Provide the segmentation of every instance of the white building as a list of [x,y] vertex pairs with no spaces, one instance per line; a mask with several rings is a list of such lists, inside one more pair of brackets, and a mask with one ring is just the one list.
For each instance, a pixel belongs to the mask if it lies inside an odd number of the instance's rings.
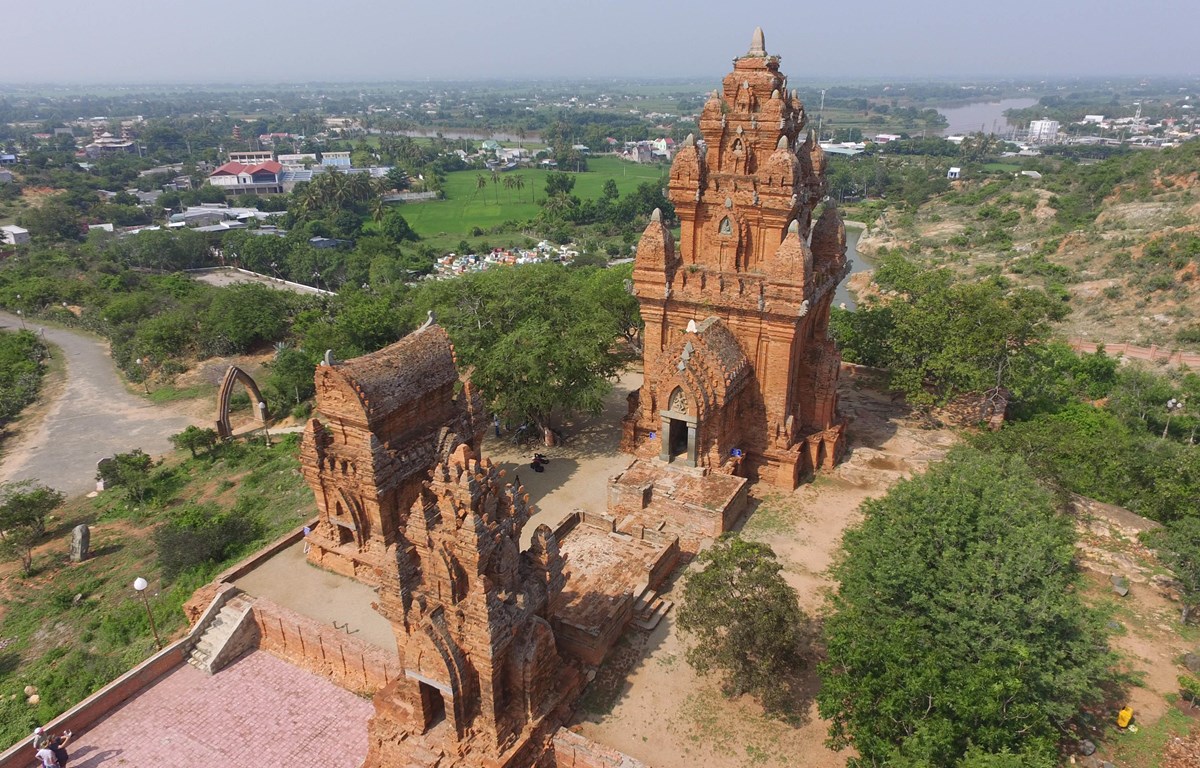
[[319,165],[316,153],[294,153],[292,154],[282,154],[278,155],[277,161],[286,169],[292,170],[305,168],[306,161],[309,166]]
[[947,177],[948,180],[957,180],[961,178],[961,168],[956,166],[948,168]]
[[254,151],[232,151],[228,153],[228,158],[230,163],[236,163],[244,165],[255,165],[272,161],[274,157],[273,151],[268,150],[258,150]]
[[351,167],[351,153],[347,151],[337,151],[333,152],[323,152],[321,155],[321,165],[325,167],[335,167],[341,169]]
[[1056,142],[1059,131],[1060,125],[1058,121],[1050,120],[1035,120],[1030,123],[1028,134],[1028,141],[1032,143],[1037,143],[1042,144]]
[[11,245],[18,245],[28,243],[30,239],[28,230],[14,225],[7,225],[5,226],[0,226],[0,243]]

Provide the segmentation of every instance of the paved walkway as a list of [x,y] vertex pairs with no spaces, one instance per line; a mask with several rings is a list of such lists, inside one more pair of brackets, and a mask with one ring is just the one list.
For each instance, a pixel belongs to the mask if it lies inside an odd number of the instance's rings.
[[367,752],[366,724],[373,711],[372,703],[261,651],[254,651],[212,677],[185,664],[87,731],[76,736],[70,750],[72,768],[217,768],[228,766],[309,766],[358,768]]
[[303,551],[303,540],[276,555],[234,583],[238,588],[251,595],[265,598],[279,605],[323,623],[345,628],[349,635],[398,656],[397,640],[389,622],[370,606],[379,599],[374,589],[350,578],[309,565]]
[[[44,334],[46,340],[58,346],[66,357],[66,384],[63,392],[50,406],[39,424],[23,433],[19,439],[6,443],[0,469],[0,483],[15,480],[32,479],[72,495],[95,490],[96,462],[105,457],[139,448],[154,456],[173,450],[168,438],[191,424],[191,419],[129,393],[118,375],[105,343],[83,334],[26,321],[28,329]],[[0,328],[21,329],[20,318],[0,311]]]

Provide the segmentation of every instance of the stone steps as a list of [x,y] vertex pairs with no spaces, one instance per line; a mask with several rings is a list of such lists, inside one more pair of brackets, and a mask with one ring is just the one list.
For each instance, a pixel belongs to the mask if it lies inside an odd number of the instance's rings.
[[635,601],[633,612],[633,623],[640,628],[648,631],[653,630],[673,607],[673,602],[659,596],[656,590],[646,587]]
[[228,641],[238,626],[241,618],[252,603],[237,595],[228,601],[209,625],[192,648],[186,660],[193,667],[212,674],[211,662]]

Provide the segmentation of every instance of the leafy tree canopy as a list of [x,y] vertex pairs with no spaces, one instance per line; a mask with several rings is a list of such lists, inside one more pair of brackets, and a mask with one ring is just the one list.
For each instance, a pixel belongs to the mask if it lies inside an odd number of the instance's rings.
[[1067,315],[1065,304],[1036,289],[1011,289],[998,279],[972,283],[955,282],[949,269],[923,270],[896,253],[885,256],[876,274],[876,283],[900,295],[899,299],[860,308],[855,313],[837,313],[831,328],[846,352],[847,359],[888,369],[893,386],[904,391],[912,403],[923,404],[943,402],[961,393],[996,393],[1003,389],[1010,390],[1021,381],[1018,373],[1035,365],[1031,357],[1050,332],[1050,323]]
[[760,700],[769,712],[787,717],[797,715],[797,673],[803,668],[808,644],[809,620],[799,606],[797,593],[780,576],[782,566],[769,546],[727,533],[697,558],[702,570],[691,573],[684,587],[684,599],[678,615],[679,626],[693,639],[686,658],[700,674],[715,673],[721,678],[723,691],[732,697],[748,692]]
[[581,295],[598,292],[592,284],[594,269],[567,270],[557,264],[536,264],[483,272],[452,280],[424,284],[413,292],[413,306],[422,311],[432,309],[454,340],[460,366],[472,368],[472,381],[482,390],[492,409],[513,421],[530,421],[546,427],[556,426],[561,418],[575,412],[598,413],[622,361],[614,346],[625,320],[625,308],[581,300]]
[[[836,747],[853,746],[860,755],[855,764],[955,765],[974,747],[986,754],[1007,749],[1035,760],[1053,759],[1057,741],[1081,706],[1098,700],[1100,685],[1111,679],[1110,662],[1099,619],[1078,597],[1071,522],[1055,512],[1050,495],[1037,486],[1033,473],[1020,459],[961,449],[923,475],[897,484],[885,497],[865,502],[863,523],[845,533],[843,555],[831,570],[839,588],[830,600],[831,614],[826,622],[827,660],[821,666],[820,713],[830,721],[830,742]],[[968,764],[989,765],[979,755]]]

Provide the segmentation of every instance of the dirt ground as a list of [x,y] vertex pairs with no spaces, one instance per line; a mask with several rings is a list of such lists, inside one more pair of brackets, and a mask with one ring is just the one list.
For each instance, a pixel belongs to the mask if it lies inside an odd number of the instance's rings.
[[[805,698],[796,705],[804,714],[797,726],[769,719],[749,696],[728,701],[711,680],[698,676],[684,659],[686,647],[675,628],[672,613],[652,631],[631,630],[615,648],[586,694],[573,728],[589,738],[620,750],[656,768],[794,766],[800,754],[809,768],[841,768],[851,755],[826,748],[827,724],[818,717],[813,699],[817,689],[815,670],[810,672]],[[804,611],[819,618],[826,591],[832,586],[825,573],[840,545],[842,532],[860,519],[858,509],[863,500],[883,495],[893,484],[941,459],[958,438],[949,429],[928,429],[885,391],[876,373],[849,368],[842,374],[841,407],[850,420],[850,455],[836,470],[791,493],[757,489],[754,509],[741,524],[742,534],[770,545],[784,564],[784,577],[798,591]],[[1177,661],[1188,645],[1177,631],[1178,613],[1152,554],[1137,542],[1137,531],[1152,524],[1116,508],[1093,504],[1080,513],[1080,560],[1087,572],[1087,593],[1092,604],[1109,605],[1118,624],[1111,642],[1127,669],[1142,680],[1126,692],[1139,723],[1152,728],[1170,707],[1167,697],[1176,690]],[[607,478],[624,467],[629,459],[616,450],[618,418],[624,413],[625,395],[641,382],[639,374],[625,376],[600,417],[568,430],[569,443],[554,449],[515,446],[509,439],[488,438],[483,451],[517,472],[541,510],[534,522],[553,522],[576,506],[603,510]],[[552,457],[545,473],[533,474],[524,458],[536,448]],[[1125,574],[1131,581],[1131,596],[1121,599],[1112,592],[1109,575]],[[677,574],[662,596],[678,601],[681,578]]]
[[[817,689],[814,671],[808,697],[799,706],[807,712],[798,728],[765,717],[753,699],[726,700],[710,680],[698,677],[684,659],[685,648],[673,624],[673,612],[654,631],[628,634],[600,672],[595,688],[586,698],[576,727],[587,737],[620,750],[657,768],[692,768],[697,765],[725,768],[748,765],[795,766],[799,754],[810,768],[828,768],[845,765],[848,755],[825,748],[826,724],[817,717],[811,695]],[[785,566],[785,578],[799,591],[804,609],[811,615],[817,615],[830,582],[823,576],[839,546],[842,530],[859,519],[857,510],[862,500],[883,494],[892,483],[942,457],[956,439],[948,430],[921,430],[892,399],[848,372],[842,376],[842,409],[850,418],[851,455],[835,472],[790,494],[769,492],[756,497],[756,508],[743,522],[744,534],[771,545]],[[603,500],[605,472],[578,472],[590,480],[591,491],[572,493],[573,498]],[[663,596],[678,600],[679,579]]]

